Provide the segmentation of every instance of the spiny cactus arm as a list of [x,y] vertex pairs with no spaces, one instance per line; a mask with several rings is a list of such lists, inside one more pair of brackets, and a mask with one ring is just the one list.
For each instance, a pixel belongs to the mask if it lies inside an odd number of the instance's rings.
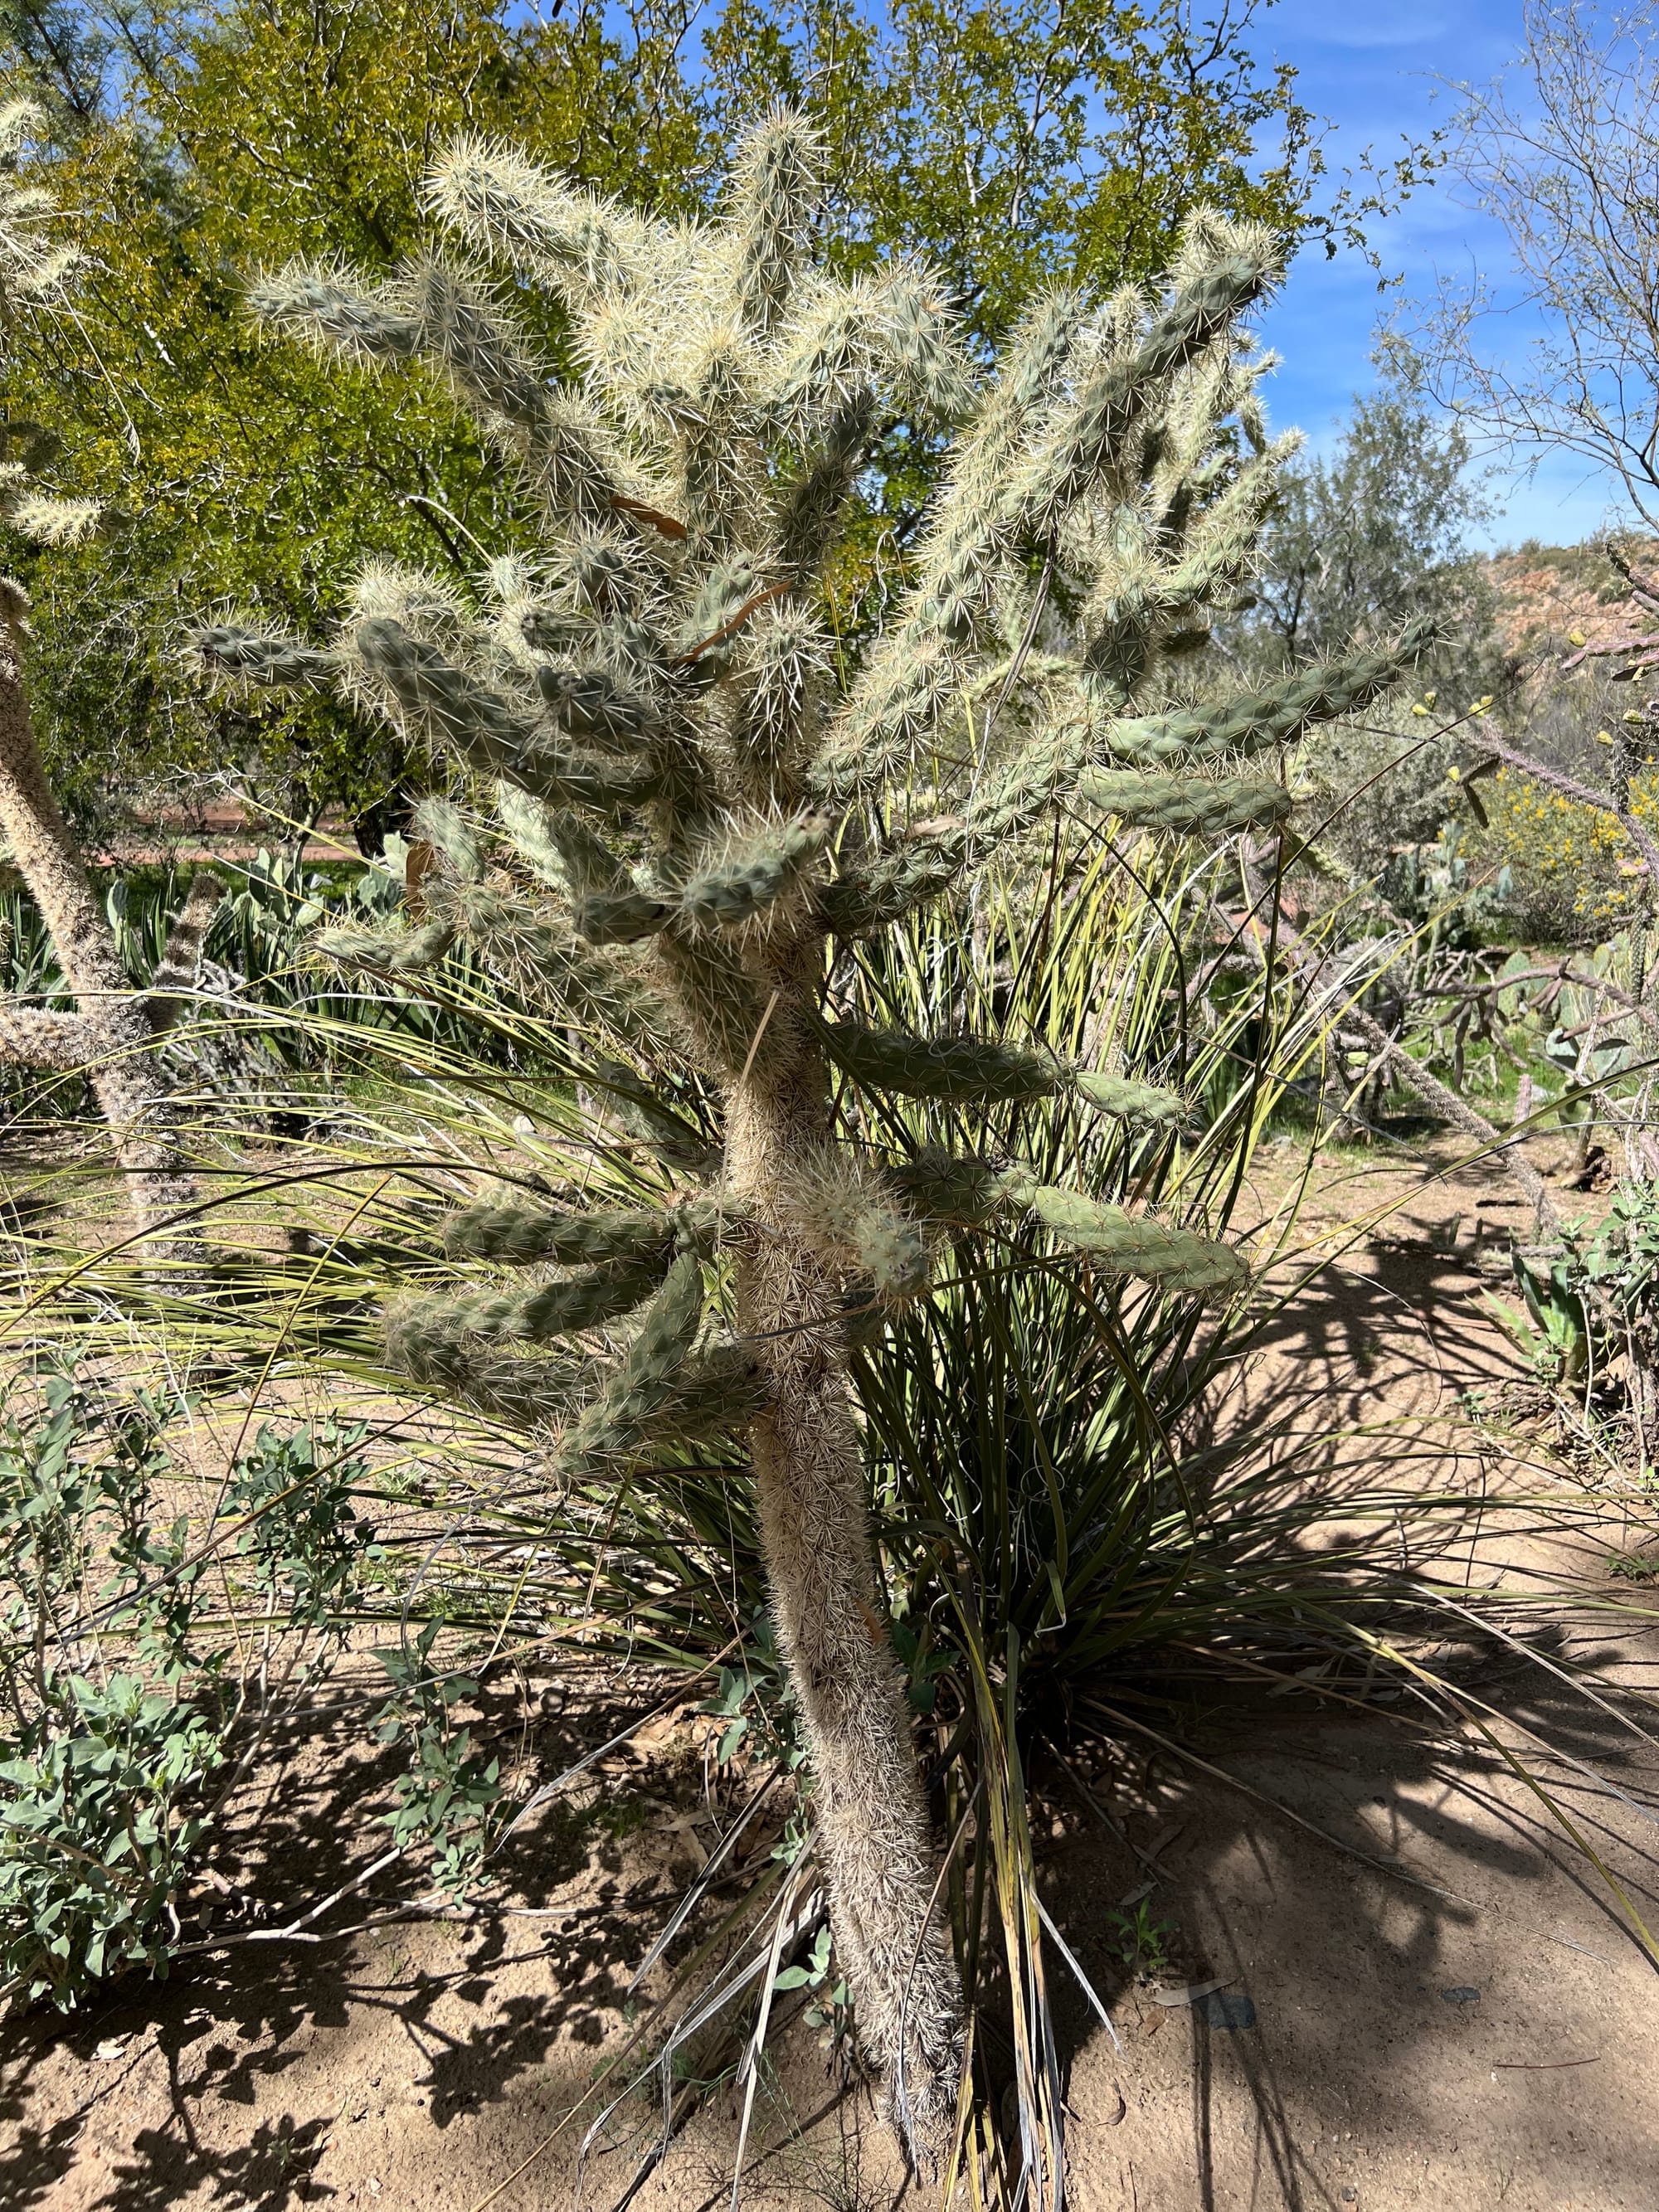
[[1072,1082],[1078,1095],[1096,1111],[1116,1119],[1151,1127],[1168,1126],[1184,1121],[1191,1109],[1185,1096],[1167,1087],[1115,1075],[1083,1071],[1074,1073]]
[[813,715],[829,680],[834,652],[827,631],[813,612],[793,604],[772,608],[748,629],[737,659],[734,685],[738,699],[731,728],[731,744],[744,796],[758,806],[787,806],[795,804]]
[[296,258],[250,286],[246,303],[256,319],[270,331],[297,340],[319,355],[364,368],[410,363],[418,356],[422,342],[422,328],[392,286],[365,284],[340,266]]
[[1340,718],[1364,708],[1396,684],[1435,638],[1437,626],[1433,617],[1423,617],[1408,623],[1396,644],[1297,671],[1262,690],[1157,716],[1119,721],[1109,732],[1110,748],[1117,757],[1152,769],[1184,761],[1198,762],[1231,753],[1251,753],[1293,742],[1311,725]]
[[557,1417],[599,1364],[564,1344],[555,1344],[544,1357],[488,1351],[454,1319],[459,1301],[415,1297],[389,1305],[382,1322],[386,1364],[422,1388],[443,1389],[502,1419],[535,1425]]
[[1075,298],[1062,294],[1032,313],[1006,379],[983,398],[979,424],[969,434],[920,555],[920,574],[903,616],[876,653],[839,714],[809,777],[809,789],[823,801],[849,801],[879,787],[903,770],[961,699],[968,664],[965,655],[993,616],[998,580],[1013,535],[1006,516],[1007,465],[1060,381],[1076,343],[1081,320]]
[[855,1022],[819,1022],[816,1030],[826,1054],[835,1066],[860,1085],[904,1096],[987,1103],[1048,1096],[1067,1079],[1062,1064],[1050,1054],[1020,1050],[990,1040],[969,1036],[927,1037],[896,1029],[877,1029]]
[[619,859],[579,816],[568,810],[551,807],[501,780],[495,786],[498,812],[511,845],[550,888],[571,894],[576,900],[627,892],[634,888],[632,878]]
[[693,927],[736,928],[762,915],[797,888],[823,848],[830,826],[824,817],[813,815],[781,823],[763,821],[732,836],[716,856],[694,872],[678,890],[678,911]]
[[[608,624],[613,659],[632,657],[613,650],[624,643],[624,632],[615,625],[632,625],[649,596],[672,579],[659,556],[637,536],[608,525],[597,527],[577,526],[563,532],[550,570],[541,573],[544,592],[523,592],[515,610],[522,641],[534,651],[556,654],[569,653],[583,643],[598,646]],[[648,658],[660,659],[660,649],[654,647]]]
[[635,1453],[649,1435],[652,1423],[671,1404],[699,1332],[704,1305],[703,1263],[694,1252],[676,1260],[648,1308],[618,1368],[568,1434],[562,1455],[567,1467],[591,1471],[613,1465]]
[[625,962],[575,942],[561,942],[558,932],[545,928],[525,951],[524,958],[501,961],[501,972],[521,981],[528,996],[544,998],[580,1033],[606,1033],[630,1050],[659,1053],[676,1030],[671,1009],[640,972]]
[[[684,527],[636,495],[641,488],[625,471],[621,453],[603,422],[580,393],[561,389],[546,395],[534,433],[526,438],[521,451],[521,465],[550,520],[558,526],[610,526],[615,535],[637,548],[640,560],[647,559],[646,539],[654,534],[684,538]],[[633,526],[625,538],[615,527],[619,516]]]
[[667,1271],[669,1254],[663,1249],[648,1256],[592,1268],[513,1293],[441,1295],[404,1300],[387,1318],[387,1347],[393,1362],[412,1373],[429,1372],[435,1347],[446,1344],[548,1343],[623,1316],[652,1297]]
[[931,1146],[909,1161],[891,1166],[885,1172],[885,1180],[903,1200],[909,1211],[927,1223],[953,1229],[982,1225],[1007,1202],[1003,1173],[983,1160]]
[[514,441],[529,447],[544,430],[549,395],[545,378],[532,360],[501,302],[489,289],[438,258],[422,257],[401,270],[396,290],[417,331],[420,353],[441,368],[459,398],[477,414],[486,431],[506,431]]
[[551,1210],[527,1200],[495,1199],[475,1203],[449,1216],[444,1224],[444,1249],[448,1258],[485,1258],[516,1265],[544,1261],[598,1263],[634,1259],[667,1250],[672,1235],[668,1217],[662,1210],[577,1212]]
[[215,913],[228,888],[221,878],[204,870],[191,875],[185,902],[173,925],[154,973],[145,1006],[152,1030],[159,1033],[175,1024],[182,1011],[185,994],[194,988],[198,973],[203,946]]
[[744,139],[733,173],[726,226],[736,252],[734,299],[739,314],[749,327],[763,337],[785,313],[806,261],[813,221],[823,195],[823,149],[821,138],[802,115],[779,106]]
[[535,670],[536,686],[551,719],[562,731],[604,751],[621,754],[635,753],[649,738],[660,720],[656,703],[647,693],[620,682],[607,668],[543,664]]
[[692,672],[692,682],[706,682],[724,669],[734,656],[726,648],[751,616],[781,592],[782,586],[764,582],[763,562],[751,551],[739,548],[709,568],[703,575],[684,622],[674,654],[674,666]]
[[1128,359],[1105,364],[1018,474],[1009,495],[1006,520],[1022,534],[1043,538],[1092,487],[1121,452],[1124,441],[1170,375],[1224,333],[1242,310],[1261,298],[1279,274],[1279,255],[1265,238],[1220,257],[1212,266],[1181,288]]
[[970,847],[964,824],[951,829],[919,836],[844,870],[833,882],[814,884],[811,895],[812,912],[821,928],[845,938],[875,934],[943,892],[968,864]]
[[386,284],[368,285],[341,269],[296,261],[251,287],[247,302],[255,318],[270,330],[300,340],[316,354],[362,368],[403,368],[424,359],[437,367],[488,433],[504,434],[531,473],[550,514],[592,521],[612,518],[627,502],[605,428],[576,393],[550,392],[514,337],[510,325],[485,291],[439,261],[416,263]]
[[778,567],[800,584],[817,575],[834,540],[848,499],[869,452],[876,413],[872,398],[862,394],[849,398],[830,415],[803,469],[780,500],[775,526]]
[[226,623],[204,628],[196,632],[191,644],[197,660],[210,678],[263,688],[334,691],[339,685],[342,670],[337,656],[289,639],[261,634],[242,625]]
[[474,137],[462,137],[446,150],[424,180],[422,197],[428,210],[465,242],[547,283],[573,306],[581,308],[606,290],[630,287],[644,275],[653,258],[653,234],[660,230],[612,201],[574,188],[513,148]]
[[575,931],[586,942],[597,946],[635,943],[660,933],[675,917],[676,908],[670,902],[634,888],[592,893],[576,900],[574,908]]
[[[416,804],[412,823],[416,842],[406,867],[405,887],[412,902],[421,899],[422,884],[434,866],[459,885],[481,884],[485,873],[485,854],[477,822],[453,801],[436,794],[428,794]],[[419,845],[430,848],[428,855],[418,854]]]
[[817,1024],[817,1034],[831,1064],[859,1085],[903,1096],[989,1103],[1073,1092],[1099,1113],[1145,1123],[1171,1123],[1184,1118],[1188,1103],[1176,1091],[1133,1079],[1080,1069],[1047,1050],[1026,1051],[971,1036],[931,1037],[845,1021]]
[[351,638],[353,653],[372,687],[380,691],[404,731],[481,771],[496,774],[538,796],[615,817],[635,810],[656,788],[659,779],[653,767],[631,772],[614,771],[556,743],[501,695],[449,663],[435,647],[411,635],[396,620],[375,617],[359,623]]
[[9,998],[0,998],[0,1062],[60,1072],[89,1069],[109,1048],[110,1042],[95,1019],[81,1015],[51,1012],[23,1006]]
[[119,526],[122,519],[117,511],[97,498],[32,493],[5,502],[4,514],[7,523],[36,544],[49,548],[64,548],[82,544]]
[[1006,538],[991,511],[980,534],[966,531],[946,550],[933,580],[913,596],[908,614],[875,653],[836,718],[807,778],[807,788],[823,803],[848,803],[900,777],[954,714],[962,712],[975,651],[990,640],[1007,558]]
[[459,933],[452,922],[433,919],[416,928],[371,930],[340,926],[320,929],[310,939],[307,950],[318,960],[340,969],[403,979],[417,975],[438,963],[455,944]]
[[1200,1297],[1231,1296],[1249,1285],[1249,1271],[1245,1260],[1232,1249],[1182,1229],[1093,1200],[1079,1192],[1038,1184],[1018,1170],[1006,1182],[1010,1204],[1028,1207],[1061,1241],[1088,1254],[1102,1273],[1132,1275]]
[[877,1300],[884,1306],[905,1303],[927,1291],[931,1266],[931,1253],[921,1224],[884,1181],[860,1171],[855,1160],[828,1149],[821,1156],[797,1162],[784,1194],[789,1212],[811,1247],[836,1268],[853,1272],[872,1287]]
[[1177,540],[1166,523],[1158,534],[1182,548],[1167,580],[1167,603],[1172,611],[1237,590],[1252,572],[1260,554],[1260,532],[1279,495],[1284,471],[1305,442],[1300,431],[1291,430],[1266,444],[1234,470],[1224,489],[1188,520]]
[[1151,829],[1214,842],[1243,829],[1278,829],[1290,818],[1295,803],[1292,793],[1281,784],[1263,779],[1222,778],[1209,780],[1157,775],[1129,770],[1092,769],[1085,773],[1079,784],[1079,797],[1115,816],[1127,827]]
[[665,1264],[676,1248],[710,1249],[719,1216],[709,1200],[673,1209],[605,1209],[589,1212],[550,1209],[524,1200],[484,1200],[452,1213],[445,1224],[445,1249],[449,1257],[482,1257],[514,1265],[551,1261],[561,1264],[623,1262],[660,1258]]

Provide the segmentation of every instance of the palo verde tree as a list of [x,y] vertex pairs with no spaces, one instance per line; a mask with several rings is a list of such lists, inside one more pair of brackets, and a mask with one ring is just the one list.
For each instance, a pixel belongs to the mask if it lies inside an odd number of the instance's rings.
[[[1267,233],[1195,217],[1163,289],[1129,289],[1096,310],[1063,290],[1033,307],[993,374],[971,368],[951,306],[927,268],[903,260],[844,282],[824,273],[817,139],[799,116],[780,110],[746,139],[717,218],[674,227],[576,190],[505,149],[464,142],[430,175],[427,204],[451,240],[385,283],[355,282],[336,265],[292,265],[254,292],[263,320],[345,363],[436,362],[540,507],[542,550],[499,560],[466,595],[437,577],[369,566],[342,632],[325,647],[225,623],[198,636],[206,666],[240,684],[343,689],[450,766],[461,799],[428,802],[420,819],[436,858],[400,931],[332,939],[332,956],[387,975],[418,971],[460,936],[547,997],[589,1048],[584,1085],[659,1140],[667,1202],[620,1212],[495,1191],[450,1219],[451,1255],[538,1271],[528,1286],[409,1297],[389,1313],[390,1348],[405,1370],[552,1425],[567,1471],[623,1476],[670,1437],[742,1440],[752,1466],[776,1623],[805,1729],[836,1942],[896,2124],[924,2162],[949,2128],[959,2080],[960,1996],[870,1531],[848,1335],[927,1291],[940,1245],[1031,1212],[1099,1271],[1192,1298],[1237,1291],[1245,1264],[1190,1225],[1094,1204],[983,1148],[894,1160],[837,1138],[832,1103],[866,1090],[950,1102],[987,1130],[1000,1103],[1068,1091],[1103,1115],[1167,1121],[1188,1110],[1178,1096],[1006,1036],[897,1033],[837,1015],[835,972],[925,902],[950,898],[1079,797],[1127,823],[1208,836],[1283,822],[1289,794],[1271,775],[1212,775],[1367,702],[1396,677],[1413,641],[1296,671],[1249,695],[1173,704],[1170,672],[1240,586],[1285,446],[1266,443],[1240,319],[1275,279],[1279,254]],[[873,427],[899,410],[951,440],[951,458],[906,589],[856,674],[840,681],[825,585]],[[583,374],[558,385],[531,352],[489,261],[563,304]]]

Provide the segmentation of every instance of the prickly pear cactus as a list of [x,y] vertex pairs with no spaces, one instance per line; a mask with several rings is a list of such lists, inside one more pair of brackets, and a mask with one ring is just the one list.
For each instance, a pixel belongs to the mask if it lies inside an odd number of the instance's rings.
[[[318,647],[225,623],[201,634],[203,661],[226,681],[338,689],[426,745],[470,809],[429,800],[420,829],[437,853],[417,927],[332,941],[333,957],[396,977],[429,964],[459,938],[548,997],[593,1047],[592,1094],[650,1134],[678,1171],[673,1203],[618,1212],[489,1196],[451,1221],[452,1253],[539,1271],[529,1288],[404,1301],[389,1315],[391,1354],[411,1375],[558,1426],[568,1463],[620,1474],[662,1434],[741,1436],[752,1463],[778,1631],[804,1717],[837,1948],[898,2127],[924,2165],[948,2136],[957,2097],[961,2009],[899,1674],[884,1634],[847,1358],[846,1309],[924,1297],[942,1240],[1030,1212],[1091,1265],[1197,1297],[1229,1295],[1246,1279],[1238,1255],[1177,1224],[1101,1206],[987,1158],[872,1158],[832,1137],[831,1083],[975,1106],[1072,1091],[1100,1115],[1166,1121],[1187,1110],[1174,1095],[1009,1038],[897,1033],[830,1017],[823,987],[830,964],[1012,850],[1061,803],[1177,835],[1279,826],[1291,804],[1269,757],[1310,723],[1359,708],[1401,672],[1413,641],[1218,700],[1172,706],[1185,656],[1243,584],[1287,441],[1266,441],[1241,318],[1275,280],[1277,252],[1265,234],[1195,220],[1162,295],[1043,299],[994,368],[973,362],[939,283],[913,262],[846,282],[825,273],[817,143],[799,117],[778,112],[749,137],[716,219],[678,228],[591,198],[499,147],[458,144],[429,177],[427,204],[448,243],[381,285],[297,265],[258,286],[264,321],[349,364],[433,364],[493,439],[542,523],[541,553],[496,561],[468,592],[427,574],[368,568],[339,636]],[[891,616],[848,682],[823,587],[875,437],[897,420],[951,442],[942,486]],[[520,331],[507,279],[562,310],[581,374],[557,382]],[[719,1112],[720,1142],[701,1146],[677,1109],[689,1084]],[[623,1324],[627,1348],[610,1367],[587,1347],[599,1324]]]

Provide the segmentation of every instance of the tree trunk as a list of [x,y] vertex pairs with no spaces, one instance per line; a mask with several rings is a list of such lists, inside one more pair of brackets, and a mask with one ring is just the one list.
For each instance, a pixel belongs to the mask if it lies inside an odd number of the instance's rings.
[[[112,930],[96,902],[74,838],[50,788],[36,742],[16,638],[0,628],[0,829],[49,932],[61,971],[75,999],[88,1047],[83,1066],[111,1133],[140,1234],[151,1240],[167,1218],[191,1202],[195,1193],[173,1128],[169,1089],[154,1060],[151,1027],[143,998],[134,991],[122,966]],[[175,1236],[164,1241],[175,1259],[195,1249],[196,1239]]]
[[882,1613],[836,1275],[803,1240],[787,1205],[791,1167],[815,1158],[828,1137],[827,1081],[817,1048],[780,1036],[776,1054],[728,1091],[726,1159],[731,1191],[753,1222],[738,1263],[738,1324],[763,1377],[768,1402],[749,1432],[776,1626],[803,1719],[814,1778],[817,1828],[837,1952],[855,1997],[860,2036],[884,2074],[888,2109],[921,2172],[932,2171],[953,2125],[959,2067],[961,2002],[902,1681]]

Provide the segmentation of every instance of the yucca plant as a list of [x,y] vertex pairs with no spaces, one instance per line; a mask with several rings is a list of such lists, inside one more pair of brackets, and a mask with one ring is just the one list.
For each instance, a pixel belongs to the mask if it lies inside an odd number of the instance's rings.
[[[818,144],[800,117],[777,112],[747,139],[718,217],[678,228],[584,195],[503,149],[463,143],[429,176],[427,204],[453,241],[378,285],[332,268],[292,266],[255,289],[258,313],[346,365],[432,364],[497,442],[541,547],[493,563],[472,599],[431,576],[371,568],[337,639],[321,646],[226,622],[200,633],[204,665],[233,683],[337,688],[428,746],[489,815],[428,801],[406,928],[333,934],[332,957],[386,976],[415,976],[460,938],[561,1011],[598,1127],[631,1125],[668,1172],[665,1204],[594,1207],[570,1189],[500,1187],[449,1221],[451,1255],[541,1270],[529,1287],[410,1296],[389,1314],[389,1346],[405,1370],[557,1431],[557,1485],[614,1481],[675,1437],[722,1441],[747,1453],[774,1617],[806,1739],[836,1948],[894,2121],[919,2164],[935,2158],[957,2109],[963,2011],[903,1694],[875,1572],[854,1378],[854,1340],[927,1296],[941,1253],[1024,1224],[1082,1266],[1196,1302],[1239,1291],[1245,1262],[1174,1211],[1106,1204],[995,1148],[996,1116],[1020,1101],[1068,1100],[1121,1128],[1184,1121],[1191,1099],[1036,1036],[952,1031],[872,1018],[856,979],[929,901],[964,901],[1067,808],[1202,837],[1284,821],[1280,782],[1207,771],[1291,743],[1310,722],[1354,711],[1397,678],[1416,641],[1300,672],[1259,691],[1171,702],[1171,673],[1244,578],[1285,445],[1266,441],[1242,318],[1276,279],[1279,251],[1266,234],[1195,218],[1164,294],[1042,300],[994,372],[975,369],[939,283],[915,263],[846,283],[825,273]],[[831,620],[836,563],[872,438],[896,418],[951,444],[942,489],[900,591],[851,677]],[[962,1139],[902,1152],[871,1139],[858,1099],[932,1101]],[[580,374],[562,384],[536,358],[486,257],[566,326]]]

